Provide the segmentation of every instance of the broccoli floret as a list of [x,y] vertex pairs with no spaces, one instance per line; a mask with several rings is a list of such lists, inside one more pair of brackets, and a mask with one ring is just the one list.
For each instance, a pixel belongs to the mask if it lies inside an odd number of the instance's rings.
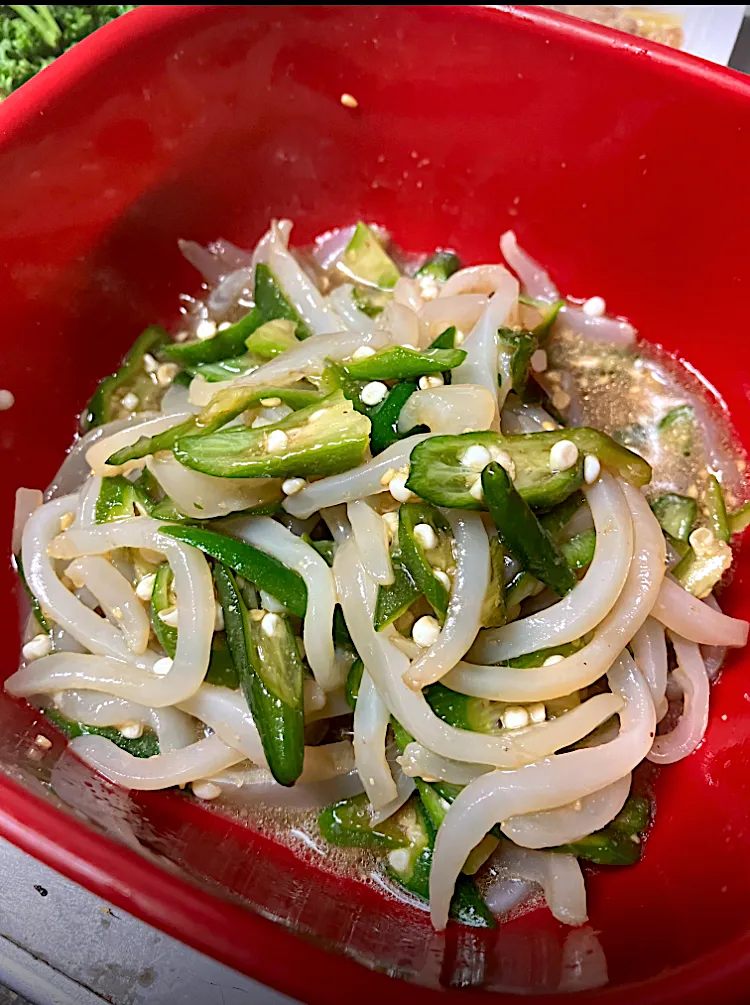
[[0,6],[0,98],[6,96],[50,63],[62,53],[106,23],[133,9],[134,5],[73,6],[26,5]]

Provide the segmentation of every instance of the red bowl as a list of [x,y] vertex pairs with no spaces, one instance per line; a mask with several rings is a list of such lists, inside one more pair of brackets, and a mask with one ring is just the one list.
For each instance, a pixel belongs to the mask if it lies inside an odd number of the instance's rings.
[[[407,249],[455,246],[469,260],[498,259],[497,237],[509,225],[570,295],[604,295],[611,309],[632,319],[645,337],[687,357],[721,393],[739,431],[750,428],[750,358],[744,348],[750,290],[746,221],[750,220],[750,82],[741,76],[659,47],[531,8],[361,6],[144,7],[93,36],[1,105],[0,114],[0,300],[4,312],[0,380],[17,397],[14,409],[0,416],[0,465],[4,471],[0,535],[9,542],[14,488],[48,483],[75,429],[75,415],[145,323],[174,321],[178,294],[196,288],[198,278],[177,253],[176,238],[256,240],[272,215],[293,217],[296,242],[360,217],[381,221]],[[3,697],[0,701],[0,834],[107,898],[200,949],[292,995],[319,1005],[356,1002],[429,1003],[459,994],[465,1003],[488,1000],[484,989],[543,991],[557,983],[566,933],[542,909],[488,936],[457,927],[435,936],[424,914],[383,899],[375,890],[321,872],[315,864],[176,794],[138,797],[81,787],[95,825],[71,813],[45,786],[58,746],[40,762],[29,755],[36,713]],[[641,865],[590,877],[590,916],[608,963],[610,985],[587,996],[601,1003],[746,1002],[750,963],[750,828],[748,824],[750,693],[746,659],[736,655],[714,691],[710,730],[701,749],[658,779],[656,823]],[[15,669],[18,648],[15,613],[8,613],[1,644],[3,674]],[[731,613],[748,616],[746,557],[726,598]],[[15,581],[5,562],[0,590],[10,597]],[[340,105],[342,91],[358,98],[356,110]]]

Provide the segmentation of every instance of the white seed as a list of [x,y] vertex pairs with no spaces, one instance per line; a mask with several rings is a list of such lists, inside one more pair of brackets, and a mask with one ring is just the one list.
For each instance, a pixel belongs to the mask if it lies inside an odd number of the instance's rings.
[[410,863],[409,851],[405,848],[401,848],[391,851],[388,855],[388,862],[392,869],[398,874],[404,874],[408,871]]
[[156,378],[159,386],[165,387],[170,385],[179,371],[179,366],[175,363],[164,363],[158,366],[156,373]]
[[492,458],[490,451],[482,445],[478,444],[473,444],[466,449],[459,457],[459,461],[462,466],[466,467],[475,472],[480,472],[491,462]]
[[537,349],[532,355],[530,361],[531,369],[537,373],[541,373],[545,371],[548,365],[547,354],[544,349]]
[[265,635],[271,637],[278,633],[281,626],[281,620],[278,614],[272,612],[264,613],[261,623],[261,628]]
[[287,449],[288,445],[288,435],[282,430],[277,429],[269,433],[267,440],[267,450],[272,453],[281,452]]
[[501,717],[501,721],[504,728],[509,729],[520,729],[528,726],[529,722],[529,715],[526,709],[522,706],[511,706],[506,707]]
[[198,324],[195,331],[196,337],[200,340],[206,340],[211,338],[217,333],[217,326],[214,321],[207,319],[203,319]]
[[207,781],[194,781],[191,786],[193,794],[199,799],[209,801],[215,799],[221,795],[221,788],[213,782]]
[[444,385],[444,377],[440,374],[434,374],[432,375],[426,375],[419,378],[418,385],[421,390],[433,389]]
[[179,614],[177,606],[173,606],[162,610],[159,614],[160,619],[166,626],[177,628],[179,620]]
[[715,543],[714,533],[708,528],[702,527],[693,531],[690,535],[688,541],[698,557],[709,555]]
[[542,666],[545,667],[553,665],[563,661],[564,657],[559,654],[555,654],[550,656],[543,662]]
[[344,106],[350,108],[358,108],[358,102],[355,97],[348,93],[342,93],[340,99],[340,103]]
[[215,610],[214,631],[220,631],[224,629],[224,620],[223,609],[217,601],[215,605]]
[[606,302],[601,296],[594,296],[585,301],[582,307],[583,312],[588,316],[593,317],[600,317],[604,315],[606,310]]
[[120,727],[120,732],[122,736],[128,739],[139,739],[143,734],[143,726],[139,723],[133,722]]
[[413,498],[413,494],[410,490],[406,488],[406,482],[408,478],[408,474],[397,473],[391,478],[388,484],[388,489],[393,498],[400,502],[404,503],[408,502]]
[[222,331],[228,328],[232,327],[232,323],[228,321],[224,321],[219,323],[217,327],[217,331]]
[[282,404],[282,401],[280,397],[269,397],[260,399],[260,404],[264,407],[276,407]]
[[361,399],[364,404],[369,406],[373,406],[380,403],[386,396],[388,392],[388,388],[386,384],[380,381],[372,381],[364,386],[360,394]]
[[39,748],[45,750],[52,748],[52,741],[47,737],[41,734],[38,734],[35,739],[35,745]]
[[571,404],[571,397],[567,392],[560,390],[555,390],[552,396],[552,401],[555,408],[559,411],[565,410]]
[[433,574],[436,579],[449,591],[451,590],[451,582],[450,578],[447,573],[440,569],[433,569]]
[[600,462],[596,455],[589,454],[584,457],[584,479],[587,484],[592,484],[597,481],[600,474],[601,468]]
[[544,703],[538,702],[539,703],[534,703],[527,706],[527,711],[531,722],[536,724],[544,722],[546,719],[546,707]]
[[465,333],[462,331],[457,329],[454,336],[454,347],[457,348],[461,346],[464,342],[466,337]]
[[399,519],[397,511],[384,513],[382,516],[383,521],[385,524],[387,532],[391,540],[395,539],[398,534],[398,527]]
[[484,495],[481,477],[477,477],[474,483],[470,488],[469,493],[475,500],[480,501],[484,500]]
[[375,355],[375,350],[369,346],[360,346],[352,355],[352,360],[361,360]]
[[554,422],[549,420],[542,421],[542,426],[543,430],[548,431],[552,431],[560,427]]
[[23,646],[22,651],[24,659],[29,661],[44,657],[50,654],[52,650],[52,642],[48,635],[44,634],[38,634]]
[[495,445],[491,445],[489,449],[493,461],[501,466],[507,473],[512,481],[515,477],[516,471],[514,462],[508,453]]
[[125,394],[122,399],[121,403],[124,408],[129,411],[133,411],[139,406],[139,399],[137,395],[131,391]]
[[153,673],[154,673],[160,676],[164,676],[168,674],[172,668],[173,662],[172,658],[166,656],[156,661],[153,667]]
[[412,630],[412,637],[414,642],[421,647],[428,648],[436,642],[440,633],[440,626],[436,618],[426,615],[418,619],[415,623]]
[[13,407],[15,400],[13,393],[9,390],[5,389],[0,389],[0,411],[8,410]]
[[251,620],[256,621],[262,621],[262,620],[268,612],[262,608],[260,609],[250,609],[249,614]]
[[74,522],[76,516],[72,513],[65,513],[60,519],[59,523],[61,531],[66,531]]
[[326,415],[328,409],[319,409],[312,413],[308,419],[308,423],[312,423],[318,420]]
[[396,475],[396,469],[390,467],[383,475],[380,480],[380,484],[384,487],[388,487],[391,481]]
[[145,353],[143,357],[143,365],[147,373],[154,373],[158,370],[159,364],[157,360],[149,353]]
[[152,599],[156,577],[155,572],[144,576],[138,583],[135,591],[138,598],[146,603]]
[[550,451],[549,460],[549,466],[551,471],[563,471],[572,467],[577,463],[579,454],[578,449],[572,441],[563,439],[554,444]]
[[282,492],[287,496],[296,494],[307,486],[307,481],[303,478],[299,477],[287,478],[282,483]]
[[414,531],[414,536],[423,549],[428,550],[434,549],[438,543],[437,534],[431,525],[424,523],[420,523],[415,526]]

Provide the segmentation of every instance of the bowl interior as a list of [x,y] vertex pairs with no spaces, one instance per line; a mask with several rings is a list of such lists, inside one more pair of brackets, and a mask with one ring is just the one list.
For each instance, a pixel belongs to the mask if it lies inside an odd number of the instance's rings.
[[[567,294],[604,296],[611,310],[630,318],[646,338],[689,360],[715,388],[742,436],[750,425],[750,366],[744,345],[750,273],[742,221],[749,218],[750,87],[725,71],[529,9],[296,6],[145,8],[102,32],[7,102],[0,113],[0,294],[6,315],[0,347],[2,382],[17,397],[13,410],[0,414],[0,462],[3,468],[0,533],[9,542],[14,489],[48,484],[75,432],[75,419],[101,376],[112,369],[143,325],[175,322],[179,294],[198,290],[198,277],[176,251],[177,237],[255,242],[271,217],[292,217],[295,244],[361,217],[386,224],[399,244],[412,251],[455,247],[467,262],[498,260],[497,236],[509,226]],[[227,896],[373,968],[430,987],[469,987],[543,994],[558,988],[562,971],[590,951],[540,909],[488,937],[460,929],[434,936],[423,914],[318,869],[315,854],[294,854],[174,793],[133,798],[75,778],[63,798],[161,867],[208,885],[220,916]],[[640,866],[600,871],[589,879],[590,920],[611,981],[601,1000],[626,1000],[636,982],[645,1001],[699,1000],[709,986],[731,1000],[747,961],[750,891],[747,763],[750,758],[750,685],[747,658],[733,655],[712,695],[712,719],[705,742],[695,754],[656,779],[656,822]],[[28,757],[37,715],[2,696],[0,754],[6,774],[52,807],[56,799],[43,785],[61,745],[39,762]],[[281,960],[263,959],[248,946],[217,950],[208,934],[173,916],[174,932],[311,1001],[344,1002],[353,985],[312,989]],[[7,612],[1,648],[3,677],[15,669],[19,643],[9,562],[0,571]],[[748,617],[750,562],[744,553],[724,599],[729,613]],[[38,837],[13,832],[0,806],[0,831],[45,854]],[[129,859],[113,855],[108,869],[114,891]],[[390,995],[405,1001],[421,994],[396,983]],[[356,110],[339,103],[343,91],[358,98]],[[85,880],[71,847],[70,872]],[[121,895],[139,910],[138,890]],[[382,984],[362,984],[364,1000]]]

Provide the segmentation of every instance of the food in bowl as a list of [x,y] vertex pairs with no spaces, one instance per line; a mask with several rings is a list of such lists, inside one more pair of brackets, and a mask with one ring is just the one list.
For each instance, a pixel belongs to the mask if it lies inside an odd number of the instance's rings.
[[560,297],[546,272],[506,232],[499,243],[506,262],[462,268],[454,251],[440,250],[423,261],[393,250],[383,229],[362,223],[328,233],[303,253],[289,248],[290,222],[274,222],[251,254],[220,240],[207,249],[185,241],[182,250],[207,281],[201,300],[186,300],[182,330],[173,338],[155,326],[142,334],[119,370],[101,382],[83,417],[83,429],[50,491],[19,490],[14,553],[32,604],[22,666],[5,684],[10,694],[39,702],[52,723],[70,736],[70,750],[110,781],[137,790],[189,785],[197,797],[316,812],[320,838],[347,851],[349,867],[374,853],[391,888],[428,904],[437,929],[450,917],[486,927],[509,906],[508,879],[540,884],[555,918],[577,926],[587,919],[581,861],[621,866],[637,862],[651,818],[649,795],[631,776],[642,760],[666,764],[688,756],[704,738],[709,709],[709,681],[720,669],[726,648],[746,645],[749,623],[723,615],[713,594],[732,566],[731,538],[750,522],[743,477],[745,462],[686,370],[647,345],[596,296],[579,305]]

